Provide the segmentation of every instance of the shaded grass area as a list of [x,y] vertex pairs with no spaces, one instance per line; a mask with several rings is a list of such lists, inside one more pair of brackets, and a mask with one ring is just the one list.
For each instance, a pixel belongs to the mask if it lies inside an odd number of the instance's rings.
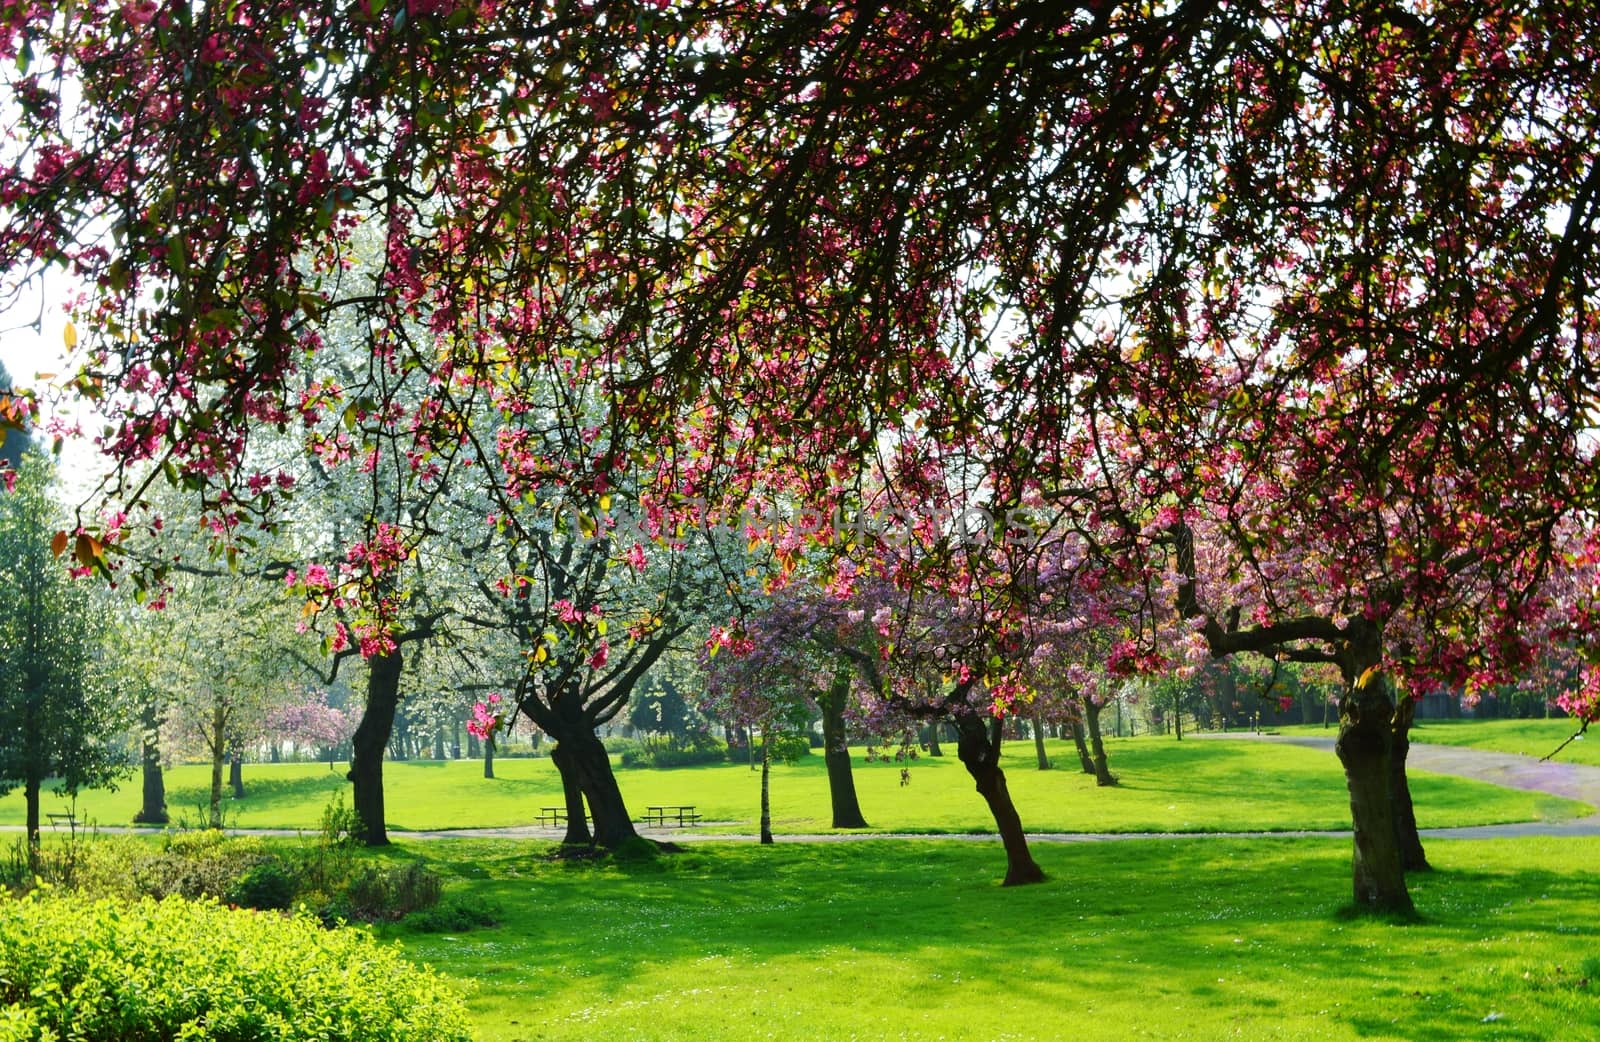
[[[1143,737],[1110,742],[1111,761],[1123,784],[1101,790],[1078,769],[1069,743],[1048,743],[1057,769],[1039,771],[1030,742],[1008,745],[1004,759],[1009,785],[1029,831],[1238,831],[1348,828],[1349,812],[1342,773],[1332,753],[1292,746]],[[497,759],[495,780],[483,779],[478,761],[386,763],[386,802],[391,828],[402,830],[525,825],[535,820],[540,807],[562,804],[559,778],[548,759]],[[900,762],[866,762],[856,749],[855,774],[863,810],[874,829],[890,831],[989,832],[993,823],[955,756],[918,757],[904,785]],[[713,830],[751,831],[758,808],[759,775],[742,764],[685,768],[620,770],[618,775],[624,796],[636,817],[649,804],[694,803]],[[342,770],[330,771],[325,764],[245,765],[246,799],[224,801],[230,826],[315,830],[328,800],[349,787]],[[1415,773],[1412,784],[1423,828],[1573,817],[1586,811],[1584,804],[1460,779]],[[825,766],[816,755],[772,769],[773,828],[790,834],[828,831],[831,823]],[[200,823],[209,790],[208,767],[187,764],[168,771],[168,803],[174,819]],[[103,825],[129,822],[140,804],[136,778],[115,792],[90,792],[79,798],[79,813]],[[23,821],[21,794],[0,798],[0,824]],[[46,810],[62,802],[46,796]]]
[[475,987],[468,1003],[483,1038],[497,1042],[607,1038],[637,1040],[851,1039],[1050,1040],[1194,1039],[1413,1040],[1588,1038],[1600,1027],[1600,881],[1591,870],[1600,840],[1438,841],[1429,851],[1439,870],[1412,880],[1422,921],[1404,925],[1347,918],[1349,844],[1333,839],[1208,840],[1041,845],[1036,854],[1051,878],[1042,886],[1000,890],[1003,859],[995,844],[888,840],[863,844],[710,844],[655,859],[582,865],[539,859],[540,846],[499,841],[404,845],[452,877],[449,890],[485,895],[503,908],[501,927],[457,935],[425,935],[384,928],[408,953]]

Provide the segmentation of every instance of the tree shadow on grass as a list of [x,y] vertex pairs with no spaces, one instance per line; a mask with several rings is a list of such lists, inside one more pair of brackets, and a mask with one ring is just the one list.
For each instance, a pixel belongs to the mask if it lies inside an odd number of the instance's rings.
[[[637,976],[675,965],[691,981],[718,957],[749,967],[827,966],[834,960],[898,966],[907,977],[927,981],[929,967],[955,967],[1003,981],[1007,995],[1051,1009],[1096,996],[1165,1005],[1218,1030],[1277,1037],[1280,1018],[1372,1036],[1443,1042],[1476,1033],[1480,1023],[1495,1024],[1495,1037],[1532,1039],[1551,1004],[1575,1023],[1600,1023],[1600,960],[1593,956],[1600,882],[1579,868],[1549,867],[1508,845],[1505,868],[1453,868],[1450,844],[1435,853],[1443,869],[1415,880],[1421,921],[1405,925],[1340,917],[1349,890],[1348,841],[1290,840],[1156,841],[1043,848],[1036,854],[1051,878],[1045,885],[1004,890],[995,885],[1004,867],[999,845],[898,842],[747,847],[698,845],[685,854],[627,863],[549,864],[509,846],[430,851],[424,856],[470,861],[474,888],[506,907],[505,924],[479,954],[464,946],[435,963],[493,989],[507,967],[541,965],[558,981],[564,968],[610,993],[623,994]],[[962,993],[925,982],[923,995],[954,1008]]]
[[[250,777],[247,767],[244,779],[246,795],[241,801],[232,799],[230,789],[224,784],[223,793],[224,805],[235,811],[247,810],[253,813],[287,810],[309,803],[320,805],[339,791],[348,791],[349,785],[344,771],[340,770],[293,778]],[[167,801],[170,807],[177,809],[209,806],[210,786],[184,786],[167,790]]]

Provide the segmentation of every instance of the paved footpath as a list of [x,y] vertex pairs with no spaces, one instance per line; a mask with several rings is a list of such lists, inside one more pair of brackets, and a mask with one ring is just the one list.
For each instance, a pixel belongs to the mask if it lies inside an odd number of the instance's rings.
[[[1600,836],[1600,767],[1560,762],[1542,762],[1531,757],[1466,748],[1420,744],[1412,744],[1407,762],[1410,769],[1451,775],[1578,800],[1598,809],[1589,816],[1561,821],[1531,822],[1420,830],[1425,838],[1487,839],[1532,836]],[[1135,839],[1189,840],[1216,837],[1250,838],[1269,837],[1337,837],[1350,835],[1349,830],[1317,831],[1167,833],[1029,833],[1029,841],[1063,843],[1099,842]],[[521,838],[551,841],[564,834],[561,828],[534,826],[408,831],[391,830],[392,837],[411,839]],[[927,839],[993,842],[994,833],[899,833],[853,832],[847,833],[776,835],[776,842],[844,842],[889,839]],[[1190,736],[1210,740],[1270,741],[1318,748],[1333,757],[1333,737],[1210,732]],[[751,839],[753,834],[676,829],[640,828],[640,834],[652,839],[685,842]],[[312,830],[266,829],[228,829],[229,833],[274,836],[314,835]],[[96,830],[103,833],[132,833],[152,830],[103,825]],[[20,831],[22,826],[0,826],[0,831]]]
[[[1420,830],[1426,838],[1484,838],[1526,836],[1600,836],[1600,767],[1557,761],[1542,761],[1533,757],[1461,747],[1412,743],[1407,760],[1408,769],[1463,777],[1511,788],[1534,791],[1581,801],[1598,810],[1588,816],[1570,820]],[[1334,738],[1298,735],[1208,734],[1204,737],[1218,740],[1239,739],[1271,741],[1322,749],[1333,756]]]

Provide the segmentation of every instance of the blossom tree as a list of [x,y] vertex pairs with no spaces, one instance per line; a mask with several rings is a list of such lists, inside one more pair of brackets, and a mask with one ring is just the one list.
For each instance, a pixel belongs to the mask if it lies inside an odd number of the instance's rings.
[[[1384,2],[1045,6],[1029,3],[781,6],[686,2],[310,4],[278,0],[85,0],[0,8],[0,54],[11,66],[0,193],[7,286],[65,268],[81,287],[79,353],[67,385],[108,411],[109,492],[133,503],[164,473],[215,512],[270,519],[286,493],[247,462],[260,431],[294,424],[305,392],[330,416],[380,425],[419,476],[461,451],[464,390],[517,387],[529,373],[604,396],[605,449],[593,470],[621,468],[662,498],[745,496],[766,485],[829,503],[891,443],[977,446],[999,508],[1036,496],[1126,535],[1107,548],[1158,590],[1184,539],[1158,512],[1212,529],[1235,571],[1317,555],[1316,637],[1297,629],[1301,606],[1237,598],[1198,582],[1176,601],[1216,651],[1310,648],[1343,660],[1349,727],[1341,737],[1359,837],[1355,893],[1364,908],[1405,908],[1401,860],[1367,841],[1387,831],[1377,778],[1395,764],[1398,662],[1418,678],[1514,670],[1557,520],[1593,516],[1593,452],[1578,435],[1594,396],[1600,117],[1600,29],[1581,0],[1486,8]],[[314,367],[331,316],[350,316],[380,363],[414,367],[427,391],[406,400],[325,385]],[[407,629],[377,524],[400,526],[409,552],[430,529],[375,508],[342,541],[375,576],[351,588],[380,645]],[[88,516],[86,555],[109,573],[119,553]],[[382,244],[377,268],[348,268],[360,233]],[[926,582],[960,585],[954,564]]]
[[341,744],[350,739],[356,725],[346,712],[329,704],[326,691],[306,688],[301,691],[299,699],[275,706],[268,711],[264,727],[267,734],[282,737],[301,745],[321,750],[328,760],[330,771],[333,767],[335,754]]

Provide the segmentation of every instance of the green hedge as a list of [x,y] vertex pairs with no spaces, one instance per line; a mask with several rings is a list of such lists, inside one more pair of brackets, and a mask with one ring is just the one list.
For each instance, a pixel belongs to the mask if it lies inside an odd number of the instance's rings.
[[227,909],[210,900],[93,901],[43,890],[14,900],[0,893],[0,1042],[65,1038],[87,1042],[168,1042],[175,1039],[220,1042],[463,1042],[471,1038],[461,997],[432,971],[418,969],[359,930],[326,930],[310,917]]

